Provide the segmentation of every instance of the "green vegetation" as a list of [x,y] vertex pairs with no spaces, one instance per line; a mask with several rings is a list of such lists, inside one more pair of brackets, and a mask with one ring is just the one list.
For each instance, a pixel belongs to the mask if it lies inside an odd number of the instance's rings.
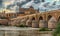
[[48,28],[40,28],[39,31],[51,31],[53,30],[49,30]]
[[29,27],[27,26],[22,24],[20,25],[18,26],[20,27]]
[[8,19],[5,17],[0,17],[2,19]]
[[60,36],[60,22],[58,22],[58,23],[55,30],[53,34],[53,36]]

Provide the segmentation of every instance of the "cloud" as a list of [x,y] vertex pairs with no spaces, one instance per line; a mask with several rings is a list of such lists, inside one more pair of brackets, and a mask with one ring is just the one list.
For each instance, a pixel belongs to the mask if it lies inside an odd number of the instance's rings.
[[0,0],[0,9],[2,6],[2,0]]
[[[51,10],[59,9],[60,8],[60,4],[59,0],[47,0],[44,2],[43,2],[40,0],[2,0],[4,1],[0,0],[0,5],[1,11],[3,9],[7,9],[11,11],[12,11],[12,10],[16,12],[19,11],[19,7],[26,8],[30,8],[28,7],[33,6],[35,8],[33,9],[38,9],[39,7],[40,11],[44,11],[48,10],[46,11]],[[48,1],[49,1],[49,2],[48,3]],[[2,8],[1,9],[1,7],[2,7]]]
[[33,1],[31,1],[26,4],[22,5],[22,7],[27,8],[28,8],[33,5]]
[[60,0],[53,0],[56,1],[60,1]]
[[19,8],[18,7],[26,3],[26,0],[3,0],[3,5],[4,5],[2,10],[5,9],[17,11]]

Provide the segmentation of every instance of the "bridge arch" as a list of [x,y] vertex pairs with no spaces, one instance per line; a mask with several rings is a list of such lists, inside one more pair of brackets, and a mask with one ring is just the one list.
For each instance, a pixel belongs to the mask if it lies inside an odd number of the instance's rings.
[[29,20],[26,21],[26,25],[29,27],[32,27],[32,21],[35,20],[35,17],[26,18]]
[[39,25],[35,19],[35,17],[32,17],[32,27],[34,28],[38,28],[39,26]]
[[43,17],[41,16],[40,15],[39,20],[43,20]]
[[49,14],[47,20],[48,18],[48,21],[53,17],[50,15]]
[[29,20],[29,17],[26,17],[26,20]]
[[32,20],[35,20],[35,17],[32,17]]
[[58,21],[60,21],[60,15],[58,18]]

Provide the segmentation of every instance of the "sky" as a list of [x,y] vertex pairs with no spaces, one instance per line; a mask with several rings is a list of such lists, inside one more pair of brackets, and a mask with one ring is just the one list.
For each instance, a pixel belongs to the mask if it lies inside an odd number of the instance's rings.
[[[19,12],[19,7],[26,8],[30,8],[28,7],[32,6],[36,9],[38,9],[39,7],[40,11],[44,11],[46,9],[47,11],[47,9],[51,10],[52,9],[52,10],[56,8],[56,9],[58,8],[54,7],[53,7],[52,3],[53,4],[55,3],[55,2],[56,1],[56,3],[56,5],[54,5],[55,7],[57,5],[60,5],[60,0],[52,0],[45,0],[45,2],[43,2],[40,0],[40,2],[36,4],[36,3],[33,2],[35,1],[39,1],[37,0],[30,0],[32,1],[28,0],[30,1],[24,0],[0,0],[0,12],[6,11],[8,13],[15,12]],[[45,5],[46,7],[44,7]],[[52,8],[50,8],[51,6]],[[48,6],[46,6],[46,5],[47,5]],[[44,9],[41,9],[42,8]]]

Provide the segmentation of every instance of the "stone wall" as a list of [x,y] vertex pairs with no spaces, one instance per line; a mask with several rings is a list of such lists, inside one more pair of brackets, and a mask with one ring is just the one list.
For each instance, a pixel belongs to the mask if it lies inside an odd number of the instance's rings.
[[[25,15],[25,16],[21,16],[21,17],[19,16],[19,18],[18,17],[16,19],[13,19],[11,20],[12,21],[11,23],[12,26],[14,23],[15,25],[17,24],[20,25],[20,24],[24,24],[30,27],[34,27],[35,28],[35,27],[41,27],[42,29],[43,27],[47,27],[47,28],[55,28],[55,27],[59,19],[60,19],[60,10],[48,11],[43,13],[36,13],[37,14]],[[33,20],[36,20],[33,22]],[[50,21],[50,20],[53,20],[53,21]],[[41,20],[43,20],[41,21]],[[53,17],[54,17],[54,18]],[[24,19],[23,19],[24,18]],[[52,18],[53,18],[53,19]],[[19,19],[20,19],[20,20]],[[12,20],[13,20],[13,21]],[[36,22],[37,21],[37,22]],[[52,27],[51,27],[52,26]]]

